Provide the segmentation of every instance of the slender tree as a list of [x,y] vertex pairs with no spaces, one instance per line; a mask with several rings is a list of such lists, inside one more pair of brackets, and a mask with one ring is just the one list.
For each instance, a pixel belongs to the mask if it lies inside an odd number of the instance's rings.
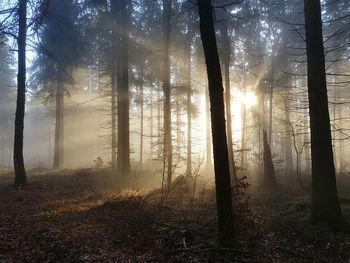
[[6,44],[2,45],[2,40],[0,35],[0,124],[1,122],[0,131],[0,167],[8,167],[10,162],[12,161],[11,155],[13,144],[13,104],[11,98],[12,87],[15,85],[14,76],[15,78],[15,71],[12,67],[13,63],[13,58],[9,51],[10,48]]
[[325,61],[322,30],[321,9],[320,0],[305,0],[304,3],[306,34],[307,61],[308,91],[311,138],[312,178],[311,221],[315,223],[323,223],[335,227],[342,221],[341,211],[337,195],[336,177],[333,157],[332,142],[329,113],[325,67]]
[[118,174],[125,179],[130,177],[130,144],[129,121],[129,106],[130,102],[129,95],[129,58],[128,54],[129,50],[128,48],[129,44],[129,13],[132,8],[131,5],[131,1],[125,0],[119,0],[119,16],[117,28],[119,35],[120,46],[119,46],[117,66],[117,83],[118,121],[118,145],[117,164]]
[[236,178],[236,171],[233,152],[232,125],[231,97],[230,73],[231,55],[231,46],[228,27],[228,20],[226,20],[221,22],[220,27],[221,36],[222,44],[222,59],[224,71],[225,89],[225,102],[227,126],[227,135],[228,153],[230,165],[230,173],[232,178]]
[[164,120],[163,124],[164,132],[164,160],[167,165],[167,187],[170,187],[172,176],[172,134],[171,130],[172,126],[171,109],[171,103],[170,98],[171,94],[170,79],[170,56],[169,52],[170,42],[171,18],[172,0],[163,0],[163,30],[164,44],[163,77],[163,82],[164,104]]
[[192,73],[192,55],[191,51],[192,47],[193,32],[192,25],[192,16],[188,13],[188,23],[187,25],[188,29],[186,37],[186,49],[185,54],[186,60],[186,68],[187,72],[186,77],[186,92],[187,97],[186,101],[187,115],[187,158],[186,173],[188,176],[192,174]]
[[219,245],[228,246],[232,245],[234,235],[233,222],[233,212],[231,190],[229,165],[226,130],[224,102],[222,78],[218,52],[213,21],[213,12],[211,4],[211,0],[202,0],[198,2],[200,21],[200,29],[202,42],[204,50],[205,58],[207,69],[209,88],[209,92],[211,111],[212,133],[214,161],[217,209],[218,231]]
[[48,93],[48,98],[55,97],[55,128],[53,168],[58,169],[63,168],[64,158],[64,107],[65,97],[70,94],[67,85],[74,83],[73,72],[74,68],[78,65],[81,58],[83,46],[81,40],[81,35],[76,23],[78,12],[78,8],[71,0],[63,0],[61,1],[52,1],[48,2],[45,11],[42,15],[42,25],[38,30],[38,34],[40,38],[40,42],[38,46],[37,55],[32,68],[33,72],[32,77],[34,82],[39,89],[39,93]]
[[19,24],[18,36],[17,40],[18,46],[18,64],[17,87],[17,102],[15,120],[14,148],[14,159],[15,181],[14,183],[15,187],[20,187],[27,184],[26,171],[25,171],[23,155],[23,134],[24,126],[25,104],[26,76],[26,53],[27,17],[27,0],[20,0],[18,8]]

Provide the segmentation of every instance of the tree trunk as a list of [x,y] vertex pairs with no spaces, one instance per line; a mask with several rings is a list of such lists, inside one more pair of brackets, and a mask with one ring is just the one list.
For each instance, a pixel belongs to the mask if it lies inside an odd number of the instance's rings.
[[209,91],[206,84],[205,91],[205,104],[206,124],[206,169],[209,171],[211,171],[213,167],[212,160],[213,162],[212,151],[212,147],[211,128],[210,107],[209,95]]
[[130,145],[129,122],[129,75],[128,71],[129,66],[128,57],[129,19],[129,14],[131,7],[127,4],[131,5],[131,2],[127,0],[121,0],[119,3],[119,19],[118,28],[120,33],[119,37],[120,45],[119,56],[117,77],[118,81],[117,89],[118,125],[118,142],[117,167],[118,175],[122,178],[127,180],[130,176],[131,167],[130,162]]
[[153,138],[154,134],[153,135],[154,127],[154,115],[153,113],[154,109],[153,94],[153,90],[151,90],[150,102],[150,159],[152,160],[154,156],[153,152],[154,142]]
[[[337,102],[337,86],[335,86],[333,87],[334,91],[334,95],[333,102],[334,102],[332,111],[333,115],[333,122],[335,127],[339,126],[337,124],[336,104]],[[337,157],[337,143],[335,139],[334,141],[335,137],[336,139],[335,134],[332,134],[332,142],[334,139],[333,153],[335,170],[336,172],[340,170],[339,169]],[[334,76],[332,82],[336,82],[335,78]]]
[[18,64],[17,87],[17,99],[15,119],[14,149],[14,164],[15,178],[14,187],[20,187],[27,184],[26,171],[25,171],[23,155],[23,132],[24,126],[25,104],[26,78],[26,34],[27,6],[27,0],[19,0],[18,10],[19,22],[19,27],[17,43],[18,43]]
[[64,94],[63,85],[61,81],[57,80],[56,94],[55,117],[55,136],[54,155],[54,159],[53,168],[56,169],[62,169],[63,165],[63,155],[64,147],[63,142],[64,144],[63,137],[64,131],[63,122]]
[[113,19],[112,38],[112,49],[113,55],[111,63],[111,168],[114,173],[117,173],[117,132],[116,134],[117,128],[117,100],[116,102],[117,96],[117,89],[118,83],[120,86],[120,79],[118,76],[120,69],[120,33],[118,29],[118,25],[119,21],[118,21],[120,6],[120,1],[111,1],[111,15]]
[[293,157],[291,141],[291,133],[289,124],[286,124],[286,131],[285,146],[285,150],[286,168],[286,173],[289,174],[293,171]]
[[263,142],[264,152],[263,156],[264,162],[264,180],[263,184],[267,194],[272,195],[273,194],[277,184],[276,183],[276,177],[273,163],[272,158],[270,147],[268,143],[267,133],[264,129],[263,132]]
[[117,143],[116,140],[116,70],[117,64],[116,66],[117,61],[113,61],[112,71],[111,78],[111,167],[113,172],[116,172],[117,167],[116,156]]
[[240,162],[241,169],[245,169],[246,165],[246,153],[245,149],[246,145],[246,115],[247,117],[246,110],[247,112],[245,103],[242,103],[241,107],[242,111],[241,116],[242,129],[241,132],[241,163]]
[[187,106],[187,159],[186,174],[187,176],[191,176],[192,172],[192,104],[191,100],[192,96],[192,76],[191,72],[192,68],[191,55],[192,39],[193,35],[192,30],[190,27],[191,19],[190,15],[188,25],[189,28],[187,34],[187,45],[186,52],[185,56],[187,60],[187,67],[186,65],[187,71],[187,77],[186,75],[187,86],[186,91],[187,89],[187,102],[186,100]]
[[257,89],[258,101],[257,110],[258,108],[258,126],[257,130],[258,150],[258,174],[259,178],[261,178],[263,169],[262,170],[263,158],[263,146],[261,132],[264,128],[265,124],[264,117],[265,119],[264,108],[264,91],[263,86],[264,85],[260,84]]
[[170,97],[171,93],[170,86],[170,57],[169,50],[170,44],[171,16],[172,0],[163,0],[163,30],[164,44],[163,79],[164,105],[164,143],[164,161],[166,162],[167,172],[167,187],[169,188],[171,183],[172,177],[172,134],[171,127],[172,129],[171,110],[171,104]]
[[211,112],[213,147],[214,158],[215,180],[217,208],[218,231],[219,243],[223,246],[230,246],[233,244],[234,230],[233,213],[231,187],[227,143],[223,89],[221,71],[216,41],[215,31],[213,21],[213,12],[210,0],[202,0],[198,2],[200,21],[200,30],[205,57],[208,77]]
[[320,0],[304,0],[306,35],[307,59],[308,88],[309,106],[311,137],[312,175],[311,221],[315,223],[323,223],[335,227],[338,223],[343,222],[337,194],[337,190],[331,138],[330,122],[328,104],[325,68],[325,62],[323,40]]
[[305,168],[304,172],[306,176],[311,174],[310,156],[310,148],[308,142],[310,141],[309,134],[308,130],[306,130],[304,136],[304,141],[305,145],[304,156]]
[[140,104],[140,127],[140,155],[139,159],[140,165],[142,168],[143,161],[143,157],[144,139],[144,69],[142,64],[141,68],[140,85],[140,99],[141,97]]
[[230,74],[229,70],[231,58],[231,47],[230,40],[228,34],[227,21],[223,22],[220,28],[222,37],[223,45],[223,61],[224,67],[225,89],[225,102],[226,110],[227,132],[227,139],[228,153],[230,168],[230,173],[232,180],[236,179],[236,174],[234,158],[233,152],[232,127],[232,123],[231,100],[231,93],[230,78]]
[[[344,159],[342,158],[346,157],[344,155],[344,142],[341,141],[339,144],[339,171],[340,173],[344,173]],[[343,116],[342,114],[344,109],[341,105],[341,108],[338,113],[339,114],[338,119],[339,117],[339,127],[344,127],[343,120]]]
[[5,146],[6,144],[5,139],[5,135],[1,135],[0,133],[0,145],[1,149],[0,162],[0,167],[5,167]]
[[176,147],[175,145],[176,150],[173,152],[177,153],[174,155],[180,156],[181,142],[182,144],[181,133],[181,114],[180,95],[181,91],[178,89],[176,89],[175,92],[176,101],[175,103],[176,121]]
[[272,140],[273,116],[273,95],[274,89],[273,85],[274,79],[274,66],[273,57],[272,59],[271,66],[270,81],[269,100],[269,129],[268,142],[270,146],[270,150],[272,147]]
[[290,105],[289,100],[290,102],[289,94],[288,92],[285,103],[286,105],[285,111],[286,109],[286,113],[285,118],[286,116],[285,123],[285,133],[286,133],[284,142],[285,144],[285,150],[286,170],[286,174],[290,175],[292,173],[293,169],[293,161],[292,142],[292,136],[290,116],[289,117],[290,111]]
[[[157,147],[156,152],[157,150],[157,159],[162,160],[165,156],[164,152],[163,154],[161,153],[163,149],[161,141],[162,142],[163,140],[161,134],[161,112],[162,112],[161,105],[162,107],[161,92],[162,88],[158,82],[157,89]],[[164,147],[164,143],[163,141],[163,145]]]
[[[246,145],[246,121],[247,113],[246,106],[245,102],[242,102],[241,105],[241,140],[240,165],[241,169],[245,169],[246,167],[246,154],[247,152],[245,151]],[[244,95],[246,92],[246,75],[247,74],[243,73],[243,82],[242,87],[243,85],[243,89]],[[243,60],[242,62],[242,66],[244,73],[246,70]]]

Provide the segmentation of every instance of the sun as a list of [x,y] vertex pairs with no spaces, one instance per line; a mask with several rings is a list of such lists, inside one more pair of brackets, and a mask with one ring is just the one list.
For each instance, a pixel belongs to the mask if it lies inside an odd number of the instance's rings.
[[243,92],[239,91],[236,95],[237,99],[237,101],[243,104],[248,108],[250,108],[256,105],[258,100],[256,94],[252,91]]

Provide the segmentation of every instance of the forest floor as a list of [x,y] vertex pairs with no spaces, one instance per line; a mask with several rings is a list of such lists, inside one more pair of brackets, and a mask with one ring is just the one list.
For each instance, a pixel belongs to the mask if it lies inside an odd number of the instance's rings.
[[[0,175],[0,262],[157,262],[333,262],[350,262],[350,235],[346,233],[333,233],[326,229],[309,225],[307,218],[309,207],[307,201],[252,202],[249,209],[236,219],[237,242],[233,249],[226,249],[215,246],[216,235],[215,226],[215,204],[209,199],[191,205],[185,202],[170,202],[162,206],[150,198],[151,194],[139,194],[121,191],[113,176],[107,173],[86,171],[76,172],[71,171],[55,172],[45,172],[40,175],[32,175],[28,177],[29,185],[22,189],[11,188],[12,177],[8,175]],[[342,203],[343,213],[350,223],[350,199],[343,199]]]

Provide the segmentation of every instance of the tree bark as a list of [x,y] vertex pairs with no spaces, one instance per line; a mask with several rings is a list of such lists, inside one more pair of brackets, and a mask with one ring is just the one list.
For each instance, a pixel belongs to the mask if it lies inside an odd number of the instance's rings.
[[217,209],[218,231],[218,236],[220,245],[225,246],[232,246],[234,235],[234,229],[232,200],[228,153],[226,131],[224,102],[222,78],[214,26],[213,21],[213,12],[210,0],[202,0],[198,2],[200,21],[200,29],[206,64],[208,77],[211,112],[212,132],[215,178]]
[[117,76],[118,81],[117,88],[118,126],[118,141],[117,167],[118,175],[122,178],[127,180],[130,176],[131,165],[130,162],[130,145],[129,122],[129,76],[128,69],[129,71],[128,52],[128,42],[129,34],[128,30],[129,24],[129,12],[131,8],[131,2],[127,0],[119,0],[119,20],[118,27],[120,45],[119,48],[119,56]]
[[56,109],[55,118],[55,136],[54,155],[54,159],[53,168],[56,169],[62,169],[63,165],[63,154],[64,148],[63,133],[64,135],[63,119],[64,95],[63,86],[62,82],[58,79],[56,83],[57,84],[56,91],[56,100],[55,111]]
[[263,182],[265,190],[268,195],[272,195],[277,185],[276,182],[276,177],[273,163],[272,158],[271,151],[270,147],[268,143],[267,133],[264,129],[263,132],[263,140],[264,152],[263,156],[264,162],[264,182]]
[[323,41],[320,0],[305,0],[304,3],[306,34],[307,60],[308,90],[311,137],[312,179],[311,221],[314,223],[321,223],[336,227],[338,223],[343,222],[338,199],[331,137],[330,120],[329,114],[325,67],[325,61]]
[[143,157],[144,139],[144,68],[142,64],[141,68],[140,85],[140,99],[141,97],[140,104],[140,127],[140,155],[139,160],[141,168],[142,168],[143,161]]
[[111,78],[111,167],[113,172],[116,172],[117,168],[116,153],[117,148],[116,133],[116,70],[117,64],[116,66],[117,61],[113,61],[112,71]]
[[120,86],[120,76],[118,79],[118,75],[120,70],[120,33],[118,27],[119,21],[118,21],[120,6],[120,1],[115,1],[111,1],[111,15],[113,20],[112,37],[112,49],[113,55],[111,59],[111,120],[111,168],[114,173],[117,173],[117,89],[118,83]]
[[272,147],[272,142],[273,124],[273,104],[274,82],[274,62],[272,57],[271,66],[270,81],[269,100],[269,129],[268,138],[268,142],[270,146],[270,150]]
[[186,172],[187,176],[191,176],[192,172],[192,104],[191,100],[192,96],[192,68],[191,55],[192,40],[193,34],[192,29],[190,24],[191,22],[191,17],[189,16],[188,28],[187,37],[187,41],[186,46],[187,44],[186,52],[185,56],[187,61],[187,74],[186,78],[187,84],[187,99],[186,103],[187,109],[187,161]]
[[206,124],[206,169],[209,171],[211,171],[213,167],[213,163],[212,148],[211,127],[210,108],[209,93],[207,85],[206,84],[205,91],[205,104]]
[[231,59],[231,47],[230,40],[228,34],[227,21],[222,23],[220,28],[222,37],[223,51],[223,60],[224,68],[225,90],[225,100],[227,128],[227,139],[228,153],[230,168],[230,174],[232,179],[236,179],[236,174],[234,158],[233,152],[232,125],[231,99],[231,95],[230,74],[229,70]]
[[20,187],[27,184],[26,171],[25,171],[23,155],[23,134],[24,126],[25,104],[26,78],[26,32],[27,22],[26,24],[27,16],[27,0],[19,0],[18,17],[19,15],[19,27],[17,43],[18,43],[18,64],[17,87],[17,99],[15,119],[14,149],[14,164],[15,178],[14,187]]
[[290,112],[289,93],[286,99],[286,113],[285,118],[286,116],[285,123],[285,129],[286,133],[284,142],[285,144],[285,150],[286,170],[286,174],[291,174],[293,171],[293,160],[292,143],[291,141],[292,137],[292,133],[291,128],[290,117],[287,115],[291,113]]
[[170,81],[170,56],[169,52],[170,44],[171,16],[172,0],[163,0],[163,26],[164,48],[163,75],[163,81],[164,103],[164,139],[164,161],[166,162],[167,172],[167,187],[169,188],[171,183],[172,177],[172,134],[171,127],[172,129],[171,107],[171,103],[170,98],[171,94]]

